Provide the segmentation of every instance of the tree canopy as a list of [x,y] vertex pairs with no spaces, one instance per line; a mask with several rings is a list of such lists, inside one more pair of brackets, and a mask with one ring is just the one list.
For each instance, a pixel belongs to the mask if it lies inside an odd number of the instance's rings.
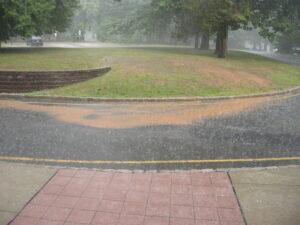
[[[144,20],[151,24],[154,22],[160,22],[158,18],[162,18],[167,23],[175,23],[174,33],[179,38],[185,38],[196,34],[196,41],[200,32],[206,37],[215,34],[217,37],[216,46],[217,52],[219,57],[225,57],[227,53],[227,48],[228,30],[235,30],[242,27],[248,29],[259,28],[262,36],[267,38],[272,41],[279,32],[290,34],[299,29],[299,16],[300,0],[152,0],[147,12],[144,10],[144,17],[140,16],[136,23],[140,23]],[[130,24],[134,24],[131,17]],[[155,15],[150,17],[146,15]],[[162,26],[157,24],[157,27]],[[128,27],[127,31],[131,29]]]
[[285,32],[290,33],[294,31],[299,26],[300,18],[300,0],[259,0],[261,1],[254,0],[250,0],[251,8],[251,21],[254,26],[261,29],[261,35],[270,39],[270,40],[274,40],[275,35],[279,32]]
[[71,21],[74,11],[78,6],[79,0],[0,0],[0,41],[7,41],[10,37],[17,36],[28,37],[34,34],[36,35],[40,35],[43,33],[51,33],[55,31],[63,31],[67,28]]
[[[77,34],[80,29],[83,38],[85,31],[94,31],[100,41],[132,42],[144,40],[150,43],[154,43],[150,40],[160,40],[162,44],[168,35],[181,40],[185,40],[195,36],[195,46],[198,47],[198,38],[202,35],[201,49],[208,49],[210,39],[216,39],[216,52],[219,57],[225,57],[227,53],[228,32],[242,28],[247,29],[258,29],[263,37],[273,42],[277,36],[290,38],[294,43],[298,43],[300,18],[300,0],[295,0],[0,0],[0,41],[5,41],[10,37],[19,35],[23,37],[27,37],[33,34],[51,33],[55,31],[63,31],[69,26],[70,33]],[[79,2],[81,6],[80,9],[75,11]]]

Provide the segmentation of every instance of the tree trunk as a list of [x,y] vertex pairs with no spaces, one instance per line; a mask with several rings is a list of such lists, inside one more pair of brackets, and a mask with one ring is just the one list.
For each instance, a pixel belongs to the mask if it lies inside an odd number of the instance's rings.
[[258,50],[261,51],[262,51],[262,43],[263,42],[259,41],[258,46]]
[[209,38],[210,36],[208,32],[206,32],[202,34],[202,38],[201,43],[200,50],[209,50]]
[[214,54],[217,55],[219,51],[219,46],[220,40],[219,42],[220,36],[219,32],[217,32],[216,42],[216,46]]
[[195,38],[195,43],[194,48],[197,49],[198,49],[199,45],[199,33],[196,33]]
[[223,25],[220,30],[219,33],[219,42],[218,57],[221,58],[225,58],[227,56],[228,50],[228,25]]
[[253,50],[256,51],[257,49],[257,41],[255,39],[253,42]]
[[264,51],[267,52],[268,50],[268,44],[266,40],[264,43]]

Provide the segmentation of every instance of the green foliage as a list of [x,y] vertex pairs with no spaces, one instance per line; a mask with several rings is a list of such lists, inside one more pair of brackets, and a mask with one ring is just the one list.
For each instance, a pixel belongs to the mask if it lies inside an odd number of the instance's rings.
[[185,0],[181,2],[181,9],[177,16],[176,22],[177,22],[179,34],[184,35],[190,33],[194,34],[200,32],[207,33],[211,33],[219,31],[220,27],[224,26],[224,24],[231,27],[231,29],[236,29],[240,28],[241,24],[247,23],[249,18],[249,3],[245,0]]
[[[273,41],[277,33],[283,33],[289,37],[297,30],[300,23],[300,0],[152,0],[147,9],[141,11],[139,15],[134,18],[123,19],[119,27],[116,24],[116,28],[125,27],[127,32],[138,25],[146,30],[150,30],[151,26],[163,30],[167,30],[168,25],[178,38],[185,39],[198,33],[223,33],[226,38],[228,28],[235,30],[240,28],[251,29],[259,28],[261,36]],[[126,21],[128,21],[126,26]]]
[[84,33],[91,31],[97,34],[98,40],[105,42],[130,42],[133,40],[139,39],[139,35],[143,34],[143,30],[139,29],[137,25],[129,29],[125,29],[131,24],[132,26],[131,20],[136,17],[136,12],[149,1],[131,0],[123,0],[122,2],[115,0],[80,0],[80,8],[76,12],[74,17],[73,22],[68,31],[72,33],[76,40],[80,29],[84,37]]
[[[151,0],[125,0],[121,1],[113,0],[81,0],[81,7],[77,10],[72,24],[68,31],[75,36],[80,29],[83,32],[92,31],[92,33],[97,33],[98,40],[106,42],[140,43],[156,43],[154,42],[162,43],[164,39],[172,40],[171,33],[174,25],[172,22],[171,8],[169,8],[169,13],[162,9],[166,6],[155,3],[159,1]],[[172,4],[173,9],[174,4]]]
[[300,26],[299,29],[291,33],[283,33],[277,36],[276,39],[275,45],[280,53],[289,53],[287,54],[294,53],[298,53],[299,55],[300,51],[299,49],[300,47]]
[[[249,4],[248,0],[152,0],[150,4],[147,5],[133,15],[119,21],[112,25],[113,31],[118,32],[122,35],[135,33],[134,30],[141,30],[149,33],[154,32],[159,34],[161,31],[165,33],[173,33],[178,39],[186,39],[193,35],[198,35],[200,33],[204,33],[208,38],[211,33],[222,33],[225,40],[227,36],[228,27],[234,30],[248,23],[250,12]],[[221,42],[222,49],[227,49],[225,43]]]
[[34,34],[39,35],[43,33],[50,33],[54,31],[64,31],[66,27],[70,24],[74,9],[78,6],[78,0],[0,0],[0,25],[1,29],[0,34],[0,41],[7,41],[10,37],[19,35],[26,38]]
[[[74,41],[83,41],[86,32],[94,28],[98,21],[97,22],[98,11],[99,1],[97,0],[80,0],[80,7],[75,11],[73,19],[71,24],[68,29],[68,32],[71,33],[72,39]],[[80,34],[79,36],[79,32],[80,30]]]
[[[144,33],[144,27],[140,26],[142,19],[148,15],[144,10],[142,14],[138,13],[145,5],[145,3],[139,0],[124,0],[120,3],[116,3],[112,0],[100,3],[98,11],[98,19],[99,23],[97,27],[97,36],[100,41],[119,42],[134,42],[140,36]],[[140,21],[140,23],[135,23],[136,20]]]
[[299,25],[300,21],[300,0],[259,0],[261,1],[253,0],[249,0],[251,5],[251,21],[255,28],[259,27],[261,30],[260,34],[264,37],[269,38],[270,41],[274,41],[275,37],[278,32],[283,33],[291,33],[296,30]]

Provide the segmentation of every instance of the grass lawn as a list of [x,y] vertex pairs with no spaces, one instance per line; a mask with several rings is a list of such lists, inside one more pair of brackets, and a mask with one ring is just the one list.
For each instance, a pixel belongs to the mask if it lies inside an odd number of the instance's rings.
[[102,66],[112,66],[113,70],[102,77],[96,78],[82,83],[56,89],[28,93],[32,95],[44,95],[94,97],[169,97],[192,96],[220,96],[259,93],[284,89],[300,85],[300,68],[275,61],[264,57],[242,52],[231,52],[227,59],[219,59],[214,56],[211,51],[203,52],[194,49],[176,48],[115,48],[81,49],[0,49],[0,69],[13,70],[50,70],[90,68]]

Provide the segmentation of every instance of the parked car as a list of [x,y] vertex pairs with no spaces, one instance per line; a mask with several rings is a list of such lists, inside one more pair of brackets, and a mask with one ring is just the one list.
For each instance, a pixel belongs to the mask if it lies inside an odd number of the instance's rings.
[[27,46],[42,46],[44,45],[44,41],[43,41],[42,37],[37,36],[33,36],[28,39],[27,40]]

